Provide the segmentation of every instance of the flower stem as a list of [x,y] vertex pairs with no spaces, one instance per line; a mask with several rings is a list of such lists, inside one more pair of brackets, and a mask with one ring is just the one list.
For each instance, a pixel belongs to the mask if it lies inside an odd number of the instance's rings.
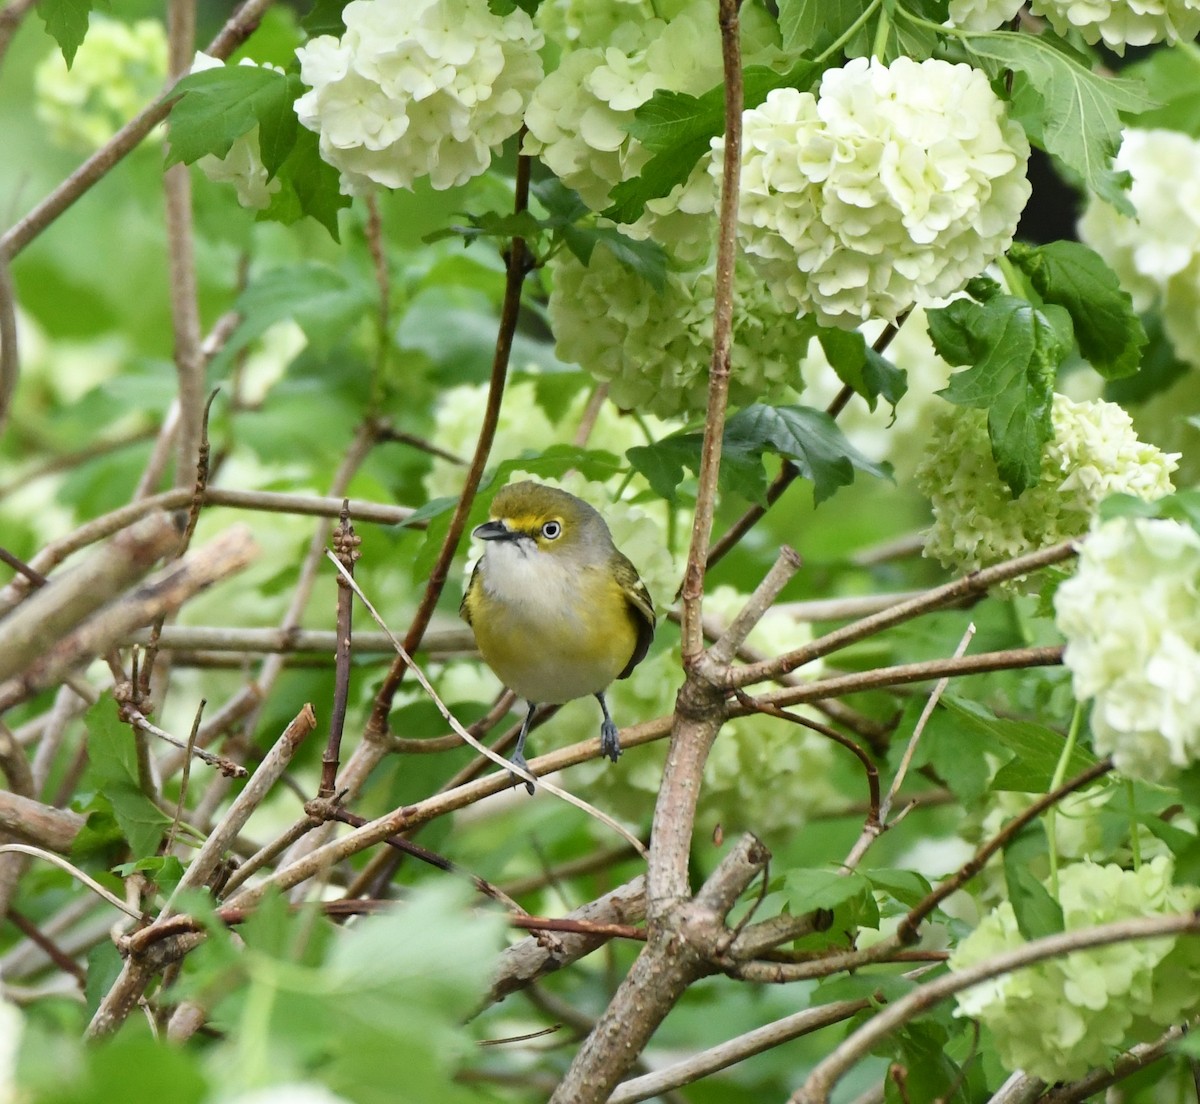
[[[1075,748],[1082,717],[1082,706],[1077,703],[1074,710],[1066,739],[1050,784],[1049,792],[1056,790],[1061,786],[1065,778],[1068,765]],[[1059,895],[1056,828],[1057,806],[1051,806],[1046,813],[1046,825],[1050,870],[1051,892],[1056,901]]]
[[883,0],[872,0],[861,16],[852,23],[834,43],[814,59],[818,63],[823,62],[836,53],[840,51],[845,44],[852,39],[874,14],[877,8],[882,6]]

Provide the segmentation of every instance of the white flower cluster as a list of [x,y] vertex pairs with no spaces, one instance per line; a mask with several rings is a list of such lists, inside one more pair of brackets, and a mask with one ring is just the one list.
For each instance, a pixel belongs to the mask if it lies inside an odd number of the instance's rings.
[[[525,152],[536,155],[593,210],[600,211],[609,205],[613,185],[639,175],[652,154],[627,132],[637,109],[661,89],[699,96],[722,82],[723,73],[715,0],[672,1],[654,5],[658,17],[612,25],[602,39],[589,47],[570,50],[535,92],[526,116]],[[650,235],[696,262],[705,259],[711,245],[715,193],[702,160],[686,184],[676,187],[669,196],[649,201],[645,215],[629,231],[640,236]],[[776,24],[758,5],[746,4],[742,11],[742,50],[747,64],[772,64],[779,56]],[[578,10],[591,10],[590,0]]]
[[[236,139],[223,159],[211,153],[200,158],[195,164],[213,183],[228,183],[233,185],[240,205],[247,208],[261,210],[269,206],[272,195],[280,190],[281,184],[278,179],[268,180],[267,170],[262,162],[259,143],[259,126],[256,125]],[[223,62],[202,52],[197,52],[192,68],[193,73],[223,66]],[[243,58],[239,64],[254,66],[256,62]],[[281,72],[278,67],[268,66]]]
[[626,132],[636,109],[660,89],[699,94],[721,81],[722,72],[719,38],[712,0],[696,0],[670,22],[657,19],[617,24],[603,44],[567,53],[534,93],[526,115],[525,152],[536,155],[595,211],[607,206],[612,185],[637,175],[652,155]]
[[[739,227],[743,246],[780,300],[792,311],[814,313],[823,324],[852,328],[873,316],[893,320],[914,305],[950,296],[1007,249],[1031,189],[1025,175],[1030,146],[1020,125],[1010,120],[983,73],[967,65],[900,57],[889,65],[860,57],[823,75],[817,94],[776,88],[761,106],[745,113]],[[724,139],[717,138],[710,170],[718,174]]]
[[1114,269],[1138,310],[1145,311],[1158,303],[1166,332],[1180,357],[1200,368],[1200,141],[1176,131],[1127,129],[1113,167],[1133,176],[1128,196],[1138,215],[1129,219],[1101,200],[1093,198],[1079,223],[1080,237]]
[[1126,46],[1144,46],[1163,41],[1176,42],[1191,42],[1200,30],[1200,0],[1033,0],[1031,10],[1034,15],[1044,17],[1058,34],[1065,36],[1077,30],[1090,45],[1103,41],[1106,47],[1123,56]]
[[618,25],[629,22],[644,22],[653,18],[672,19],[686,4],[687,0],[543,0],[536,12],[535,23],[544,33],[548,42],[558,46],[563,51],[609,45]]
[[1081,700],[1095,698],[1091,722],[1097,753],[1112,755],[1119,771],[1155,782],[1200,758],[1200,536],[1189,526],[1170,520],[1121,518],[1100,525],[1082,543],[1076,575],[1060,585],[1055,596],[1056,624],[1067,640],[1064,662],[1072,672],[1075,694]]
[[347,29],[341,38],[318,36],[297,50],[303,82],[311,88],[294,105],[301,124],[320,135],[321,157],[343,172],[343,188],[368,189],[374,184],[392,188],[410,188],[418,178],[428,176],[435,190],[459,185],[487,169],[494,151],[519,129],[530,96],[543,75],[538,53],[544,38],[521,8],[502,18],[491,13],[486,0],[351,0],[342,13]]
[[968,31],[989,31],[1000,27],[1014,18],[1023,5],[1023,0],[949,0],[949,24]]
[[925,456],[915,474],[916,487],[930,499],[935,522],[925,536],[925,554],[956,570],[973,570],[1086,533],[1101,500],[1118,492],[1152,500],[1172,492],[1170,473],[1175,470],[1177,458],[1137,439],[1128,414],[1115,404],[1098,400],[1076,403],[1056,393],[1052,406],[1053,435],[1043,452],[1040,482],[1014,499],[997,472],[987,434],[985,410],[949,406],[934,424]]
[[[958,1014],[977,1019],[992,1032],[1002,1063],[1050,1082],[1078,1078],[1091,1069],[1108,1065],[1116,1051],[1157,1036],[1165,1026],[1192,1015],[1200,1003],[1200,943],[1191,939],[1162,938],[1112,945],[1053,958],[968,989],[957,996]],[[1200,887],[1172,885],[1172,862],[1164,856],[1143,864],[1137,872],[1085,862],[1065,867],[1059,875],[1059,899],[1067,931],[1138,917],[1187,913],[1200,903]],[[1024,944],[1011,904],[1005,902],[992,911],[950,956],[950,968],[957,971]]]
[[144,19],[131,25],[92,12],[87,33],[69,70],[56,46],[38,66],[35,72],[36,113],[39,120],[48,126],[53,140],[63,147],[88,151],[102,147],[119,129],[161,92],[167,70],[167,37],[161,21]]
[[[596,248],[587,267],[565,252],[551,262],[553,286],[548,309],[559,358],[579,364],[597,379],[610,382],[609,396],[618,407],[646,411],[666,418],[705,410],[712,349],[712,320],[714,305],[714,269],[709,266],[668,271],[665,290],[657,292],[603,248]],[[800,366],[807,340],[804,324],[792,313],[782,309],[761,278],[743,261],[735,269],[734,324],[730,398],[734,404],[781,399],[803,388]]]

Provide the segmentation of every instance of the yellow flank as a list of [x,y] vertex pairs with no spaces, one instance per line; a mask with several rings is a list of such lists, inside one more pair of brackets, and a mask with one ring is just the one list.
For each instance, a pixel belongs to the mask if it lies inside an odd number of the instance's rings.
[[[509,689],[529,702],[561,703],[601,692],[625,670],[639,642],[638,614],[611,569],[588,567],[567,573],[540,563],[537,577],[511,587],[488,576],[524,576],[521,563],[513,563],[503,572],[476,571],[464,602],[464,612],[473,629],[483,659]],[[521,523],[513,518],[514,529]]]

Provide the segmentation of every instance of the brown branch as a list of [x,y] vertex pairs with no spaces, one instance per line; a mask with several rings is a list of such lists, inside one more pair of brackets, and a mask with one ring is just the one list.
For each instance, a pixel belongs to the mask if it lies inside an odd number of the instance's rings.
[[[244,568],[257,554],[258,550],[247,528],[237,526],[228,530],[202,549],[162,569],[129,594],[99,611],[22,670],[20,674],[0,684],[0,712],[61,681],[79,664],[95,656],[104,654],[131,631],[152,621],[163,612],[177,609],[193,596],[219,580]],[[48,587],[39,593],[50,593],[54,588]]]
[[[5,250],[0,245],[0,436],[2,436],[8,419],[20,372],[20,368],[15,306],[15,291]],[[3,35],[3,17],[8,11],[7,7],[0,15],[0,59],[6,44]]]
[[738,4],[733,0],[720,0],[718,16],[721,28],[724,83],[724,146],[714,286],[713,341],[707,406],[691,540],[681,588],[681,646],[685,670],[700,659],[703,649],[701,601],[714,514],[731,370],[734,274],[737,257],[737,221],[741,166],[741,126],[744,97],[738,26]]
[[[177,488],[133,503],[86,523],[75,531],[41,549],[29,565],[38,572],[47,574],[70,555],[131,525],[144,516],[160,511],[171,511],[190,506],[192,499],[191,488]],[[203,495],[204,505],[224,506],[250,510],[332,518],[340,517],[343,501],[342,497],[297,495],[257,491],[238,491],[210,488]],[[355,520],[390,525],[402,523],[413,513],[412,509],[350,500],[350,513]],[[6,614],[29,590],[27,583],[20,579],[0,592],[0,616]]]
[[2,62],[13,37],[20,26],[24,18],[34,7],[38,0],[10,0],[0,11],[0,62]]
[[75,978],[81,987],[86,986],[87,970],[63,951],[30,920],[14,908],[9,908],[6,915],[8,920],[35,945],[40,948],[59,969]]
[[[353,595],[346,580],[338,575],[336,616],[337,628],[335,686],[328,741],[323,755],[321,780],[317,797],[328,799],[333,798],[340,759],[340,750],[350,686],[351,646]],[[333,553],[352,576],[362,540],[355,534],[349,519],[347,503],[333,537]]]
[[68,854],[85,823],[85,818],[76,813],[44,804],[18,793],[0,790],[0,829],[21,841],[62,854]]
[[76,568],[42,587],[3,621],[4,650],[0,658],[0,682],[15,675],[43,656],[51,646],[93,614],[102,606],[150,571],[156,561],[176,546],[179,534],[171,518],[159,511],[120,534]]
[[983,594],[995,585],[1072,558],[1076,553],[1075,542],[1067,541],[967,575],[909,600],[835,630],[800,648],[761,663],[746,665],[729,670],[725,683],[729,688],[742,687],[776,677],[910,619],[966,598]]

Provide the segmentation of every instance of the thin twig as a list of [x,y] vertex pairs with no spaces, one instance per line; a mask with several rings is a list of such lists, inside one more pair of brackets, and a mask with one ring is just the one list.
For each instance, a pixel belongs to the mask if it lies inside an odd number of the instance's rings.
[[[938,702],[949,685],[949,676],[939,680],[935,685],[921,712],[894,778],[880,807],[880,822],[886,823],[895,797],[901,787],[914,755],[921,736]],[[973,621],[968,627],[954,653],[954,658],[961,658],[965,653],[977,630]]]
[[[349,585],[340,573],[338,579],[336,617],[337,629],[335,685],[328,741],[322,758],[322,770],[318,798],[333,798],[340,759],[340,750],[350,686],[353,595]],[[355,533],[349,519],[348,504],[333,535],[333,555],[351,581],[362,541]]]
[[77,867],[61,856],[38,847],[18,843],[0,844],[0,854],[22,854],[45,860],[62,869],[106,901],[137,921],[142,919],[142,914],[129,906],[120,898],[113,894],[103,886]]

